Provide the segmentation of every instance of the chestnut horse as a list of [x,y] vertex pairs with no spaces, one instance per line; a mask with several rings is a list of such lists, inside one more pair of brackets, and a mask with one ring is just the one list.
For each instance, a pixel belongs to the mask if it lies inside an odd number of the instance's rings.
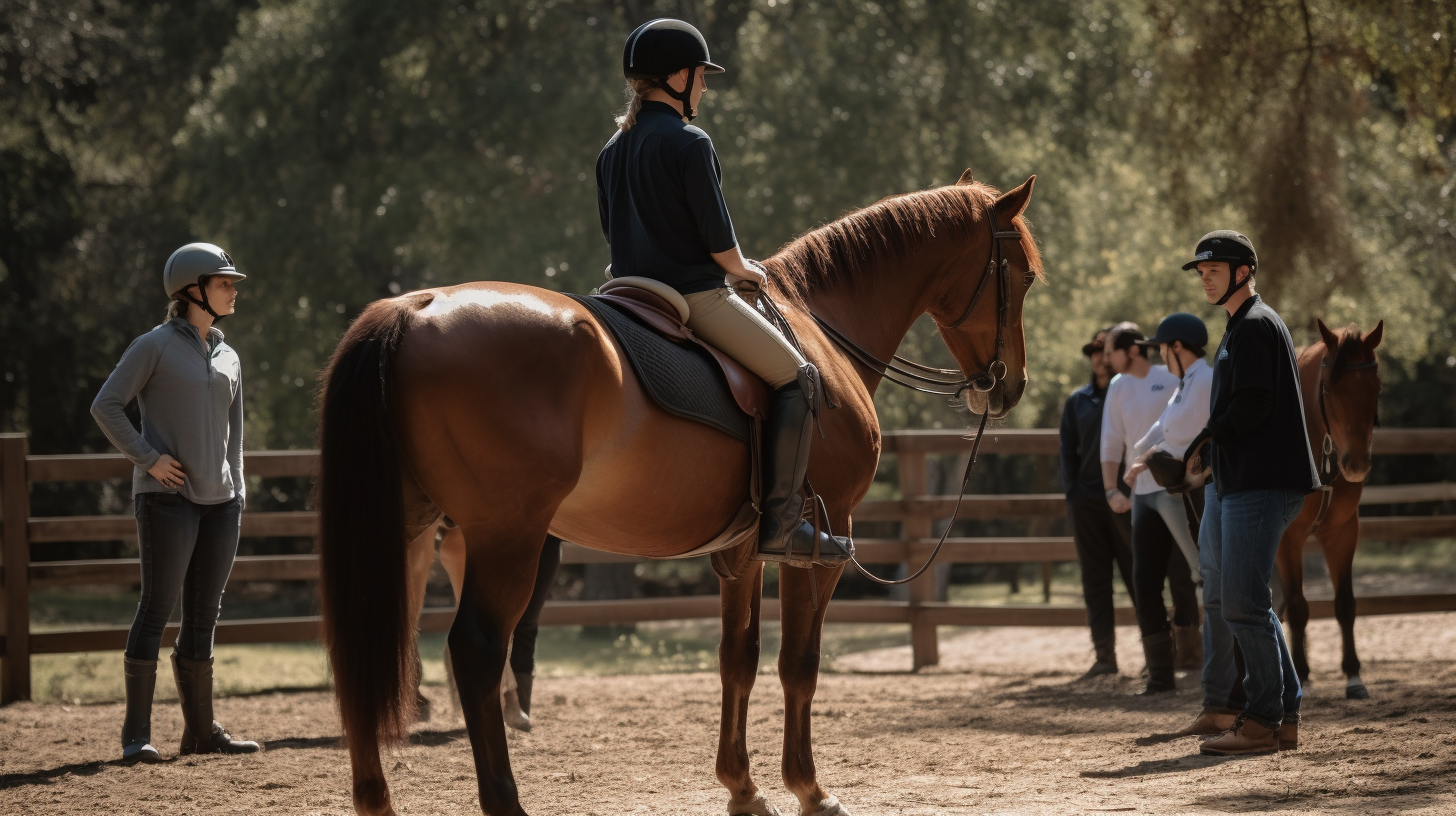
[[[321,379],[319,538],[323,623],[353,774],[353,804],[360,815],[394,813],[379,754],[381,745],[402,739],[415,701],[416,633],[409,564],[429,563],[405,551],[444,512],[457,522],[466,540],[465,582],[448,642],[475,763],[481,807],[486,814],[524,814],[508,759],[499,692],[508,636],[528,602],[541,546],[548,532],[589,548],[648,557],[670,557],[690,551],[728,528],[748,493],[750,453],[730,435],[661,411],[647,398],[612,337],[584,307],[562,294],[525,285],[483,282],[411,293],[369,305],[343,337]],[[817,316],[868,353],[888,360],[918,317],[929,313],[963,372],[1000,371],[993,384],[964,394],[969,410],[1001,418],[1017,403],[1026,385],[1022,305],[1028,287],[1042,275],[1037,250],[1022,217],[1035,177],[1005,195],[972,179],[968,170],[955,185],[892,197],[799,237],[767,260],[770,288],[809,359],[819,366],[827,396],[808,471],[834,532],[849,535],[851,511],[871,486],[881,445],[873,397],[882,373],[847,358],[814,323]],[[714,557],[721,579],[723,698],[716,770],[734,814],[776,814],[751,777],[746,737],[747,705],[758,668],[762,566],[749,543]],[[810,737],[810,708],[817,681],[822,622],[841,569],[780,570],[782,641],[778,670],[786,698],[782,775],[806,815],[848,814],[817,780]],[[1000,237],[1010,269],[992,276],[994,296],[973,301]]]
[[1298,365],[1309,440],[1327,489],[1308,495],[1300,513],[1283,534],[1277,556],[1291,632],[1292,659],[1301,682],[1308,683],[1306,628],[1310,611],[1303,592],[1302,550],[1311,532],[1320,541],[1335,594],[1334,611],[1342,633],[1342,669],[1347,678],[1346,697],[1365,700],[1369,695],[1359,675],[1361,665],[1355,651],[1353,627],[1357,611],[1352,582],[1352,563],[1359,537],[1358,506],[1370,465],[1373,430],[1377,423],[1377,400],[1381,385],[1375,352],[1383,334],[1383,320],[1366,336],[1355,325],[1333,332],[1321,321],[1317,321],[1322,340],[1300,351]]

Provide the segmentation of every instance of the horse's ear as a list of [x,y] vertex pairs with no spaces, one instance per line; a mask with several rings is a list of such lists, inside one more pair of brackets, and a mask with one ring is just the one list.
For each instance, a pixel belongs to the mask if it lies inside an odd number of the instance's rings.
[[1338,349],[1339,343],[1339,339],[1326,325],[1321,319],[1317,318],[1317,326],[1323,341],[1328,348],[1329,352],[1333,353]]
[[1028,180],[1018,187],[1003,194],[996,200],[995,209],[998,215],[1008,218],[1013,218],[1023,212],[1029,201],[1036,177],[1032,175]]
[[1383,318],[1373,330],[1366,335],[1363,342],[1367,350],[1372,351],[1380,344],[1383,336]]
[[961,175],[956,184],[959,185],[968,185],[974,183],[972,169],[968,167]]

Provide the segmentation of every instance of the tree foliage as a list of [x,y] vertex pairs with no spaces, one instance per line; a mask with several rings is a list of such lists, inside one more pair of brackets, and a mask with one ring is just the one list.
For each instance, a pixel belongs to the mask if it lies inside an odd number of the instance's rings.
[[[711,79],[700,119],[723,158],[725,192],[746,253],[764,257],[798,233],[890,194],[953,182],[966,167],[1004,190],[1038,174],[1030,215],[1050,276],[1026,301],[1032,382],[1015,424],[1052,425],[1064,395],[1086,375],[1078,349],[1097,327],[1128,317],[1149,326],[1172,310],[1204,315],[1216,337],[1223,321],[1178,268],[1201,233],[1228,225],[1252,235],[1261,253],[1260,288],[1285,314],[1298,337],[1311,338],[1314,315],[1335,323],[1388,319],[1386,420],[1446,421],[1419,411],[1453,397],[1456,242],[1450,203],[1455,113],[1452,7],[1413,0],[1196,0],[1192,3],[1022,0],[775,0],[692,2],[269,0],[253,6],[214,0],[133,5],[67,0],[7,6],[0,28],[0,163],[6,207],[0,211],[0,346],[6,427],[29,428],[39,449],[61,451],[102,444],[84,409],[126,342],[155,323],[162,303],[155,279],[170,249],[192,237],[223,244],[249,274],[237,316],[222,326],[244,359],[251,447],[311,445],[314,374],[352,316],[371,300],[421,286],[494,278],[582,292],[597,284],[608,255],[597,222],[592,166],[622,103],[620,44],[637,22],[668,13],[699,24],[728,73]],[[886,427],[954,425],[964,420],[942,402],[885,390],[878,399]],[[904,354],[950,364],[927,320],[907,338]]]

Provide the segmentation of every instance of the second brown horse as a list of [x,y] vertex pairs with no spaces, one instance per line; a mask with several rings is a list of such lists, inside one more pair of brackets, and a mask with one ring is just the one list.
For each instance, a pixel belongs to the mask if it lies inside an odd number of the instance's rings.
[[1381,385],[1375,351],[1383,336],[1383,320],[1367,335],[1354,326],[1332,332],[1321,320],[1317,323],[1322,339],[1299,352],[1298,364],[1308,438],[1326,488],[1307,497],[1301,512],[1284,532],[1276,559],[1283,585],[1291,634],[1291,655],[1301,683],[1309,680],[1306,636],[1309,608],[1303,592],[1303,547],[1311,533],[1320,541],[1335,594],[1334,609],[1342,634],[1342,669],[1347,678],[1346,697],[1365,700],[1369,695],[1359,675],[1361,665],[1353,644],[1356,609],[1352,578],[1353,557],[1359,540],[1358,508],[1365,479],[1370,469],[1372,439],[1377,416],[1377,400]]
[[[363,815],[394,813],[379,754],[380,745],[401,739],[412,714],[416,648],[411,568],[408,548],[443,511],[460,524],[468,554],[460,605],[448,639],[475,761],[481,805],[486,814],[523,814],[508,759],[498,691],[509,634],[527,603],[542,542],[548,532],[587,547],[651,557],[680,555],[711,539],[729,524],[747,494],[749,457],[744,445],[717,430],[666,414],[646,397],[609,333],[580,305],[557,292],[506,283],[479,283],[409,294],[370,305],[342,339],[323,377],[318,498],[323,627],[352,764],[354,806]],[[1022,305],[1028,287],[1042,274],[1035,246],[1021,217],[1035,178],[1004,195],[972,180],[968,170],[956,185],[891,198],[804,235],[767,260],[772,292],[824,381],[828,398],[808,471],[835,533],[850,534],[850,514],[872,483],[881,443],[873,399],[882,372],[849,361],[814,324],[818,316],[868,353],[888,360],[918,317],[929,313],[963,372],[983,372],[998,358],[1002,375],[989,390],[964,394],[971,411],[1002,417],[1018,402],[1026,384]],[[849,813],[816,779],[809,713],[817,681],[822,622],[840,570],[786,568],[780,571],[782,638],[778,672],[786,695],[782,776],[806,816]],[[757,673],[762,569],[749,544],[720,558],[723,631],[719,660],[724,690],[716,774],[729,793],[729,814],[776,814],[750,776],[746,729],[749,695]],[[988,270],[995,232],[1015,231],[1004,252],[1013,274]],[[987,274],[1001,279],[980,302],[972,297]]]

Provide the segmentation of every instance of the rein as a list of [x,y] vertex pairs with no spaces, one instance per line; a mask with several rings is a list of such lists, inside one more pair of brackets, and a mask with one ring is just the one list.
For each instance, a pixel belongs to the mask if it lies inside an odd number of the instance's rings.
[[[1332,500],[1333,484],[1337,475],[1335,465],[1335,455],[1338,451],[1334,443],[1331,432],[1331,425],[1328,419],[1326,405],[1326,396],[1329,390],[1324,370],[1332,368],[1330,356],[1326,356],[1321,364],[1320,387],[1318,402],[1322,422],[1325,428],[1319,472],[1322,493],[1321,504],[1311,531],[1317,530],[1327,513]],[[1378,358],[1360,363],[1345,365],[1344,370],[1365,370],[1377,368]],[[1377,414],[1376,421],[1377,428],[1379,423]]]
[[[956,397],[967,390],[988,394],[1009,371],[1003,357],[1005,332],[1009,318],[1009,264],[1003,252],[1002,241],[1022,238],[1019,230],[996,230],[994,208],[988,221],[992,237],[991,255],[985,273],[965,310],[953,323],[939,325],[944,329],[956,329],[971,315],[986,289],[988,281],[994,276],[997,280],[997,321],[995,353],[985,372],[965,376],[961,371],[924,366],[894,354],[890,362],[881,360],[850,340],[817,315],[810,315],[833,342],[861,364],[879,373],[890,382],[925,393]],[[935,561],[955,523],[975,465],[989,415],[989,405],[981,416],[951,518],[926,562],[912,574],[902,579],[883,579],[871,573],[852,554],[850,560],[863,576],[880,585],[890,586],[908,583],[921,576]],[[891,372],[905,380],[897,379]]]

